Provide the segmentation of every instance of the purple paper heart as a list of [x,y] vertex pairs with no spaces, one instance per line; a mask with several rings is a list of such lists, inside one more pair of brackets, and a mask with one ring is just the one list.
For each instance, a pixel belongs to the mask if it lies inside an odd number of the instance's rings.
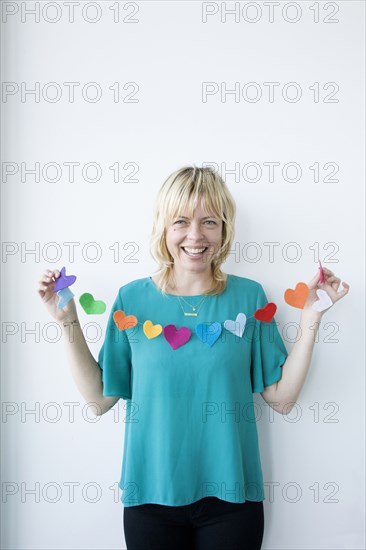
[[189,328],[185,327],[181,327],[178,329],[176,329],[175,325],[171,324],[166,326],[165,326],[163,330],[163,334],[165,338],[173,350],[174,350],[185,344],[189,340],[191,336],[191,332]]
[[72,275],[68,276],[66,276],[65,271],[66,267],[63,267],[60,272],[60,276],[56,281],[56,283],[53,292],[57,292],[72,285],[76,280],[76,276]]

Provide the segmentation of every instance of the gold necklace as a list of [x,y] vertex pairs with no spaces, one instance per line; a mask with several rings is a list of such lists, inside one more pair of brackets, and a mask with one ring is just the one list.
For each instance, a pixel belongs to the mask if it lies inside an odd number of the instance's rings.
[[[203,303],[207,297],[208,296],[204,296],[199,303],[195,306],[193,306],[186,301],[183,297],[177,296],[178,299],[182,310],[185,316],[198,316],[199,311],[201,308],[203,304]],[[181,300],[182,299],[192,308],[193,312],[185,312],[182,305]],[[199,308],[197,312],[196,313],[192,313],[195,312],[197,308]]]
[[[199,302],[196,306],[192,306],[189,302],[185,300],[183,296],[177,296],[179,302],[182,310],[185,316],[198,316],[199,311],[207,297],[207,295],[205,295]],[[186,304],[192,308],[192,312],[185,312],[182,305],[181,300],[183,300]],[[175,288],[177,288],[176,282],[174,277],[173,276],[174,285],[175,283]]]

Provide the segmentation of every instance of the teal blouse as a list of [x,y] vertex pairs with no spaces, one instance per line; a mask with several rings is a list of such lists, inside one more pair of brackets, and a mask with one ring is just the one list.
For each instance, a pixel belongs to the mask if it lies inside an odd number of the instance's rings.
[[[206,297],[197,317],[185,316],[176,295],[163,296],[150,277],[135,280],[121,287],[115,301],[108,321],[105,339],[98,356],[98,364],[102,370],[103,396],[119,396],[126,401],[125,435],[121,477],[119,485],[122,491],[121,501],[125,507],[151,503],[173,506],[187,505],[205,497],[212,496],[230,502],[260,501],[265,500],[256,423],[256,410],[253,405],[253,395],[282,378],[281,368],[288,355],[274,319],[269,323],[258,321],[253,317],[255,311],[265,306],[268,300],[261,285],[253,280],[228,273],[225,290],[219,295]],[[172,348],[162,333],[154,338],[148,338],[142,329],[145,320],[164,326],[172,324],[178,329],[183,326],[190,329],[191,335],[188,341],[176,349]],[[219,338],[213,343],[196,333],[195,326],[203,322],[206,327],[215,322],[220,323],[222,328]],[[138,325],[119,331],[112,315],[118,310],[137,317]],[[238,313],[244,313],[247,317],[244,331],[241,336],[223,327],[226,320],[236,320]],[[197,304],[204,295],[184,297],[191,305]],[[182,302],[184,311],[191,311],[188,305]]]

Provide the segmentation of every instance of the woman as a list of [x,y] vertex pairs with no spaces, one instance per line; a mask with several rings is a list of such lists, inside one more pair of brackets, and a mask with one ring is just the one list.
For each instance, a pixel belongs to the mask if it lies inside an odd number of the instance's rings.
[[234,200],[222,178],[210,168],[184,167],[169,176],[158,193],[154,210],[151,251],[160,268],[155,276],[137,279],[121,287],[112,308],[103,345],[96,362],[89,350],[79,324],[74,300],[58,311],[56,294],[52,292],[60,271],[45,271],[40,281],[39,293],[49,311],[60,323],[66,335],[65,341],[74,379],[86,402],[97,403],[100,415],[106,412],[121,398],[125,399],[127,408],[124,452],[120,485],[123,492],[125,538],[128,550],[155,550],[173,549],[218,550],[261,549],[264,528],[263,503],[264,492],[252,393],[260,392],[264,400],[280,414],[288,414],[298,397],[310,365],[315,336],[314,325],[319,322],[324,312],[317,312],[310,306],[317,300],[316,289],[323,288],[335,303],[349,291],[349,284],[339,293],[340,279],[325,268],[325,282],[321,284],[319,272],[309,281],[309,293],[300,318],[301,336],[288,355],[274,319],[261,323],[253,314],[268,303],[262,285],[248,278],[222,273],[221,266],[229,253],[233,242],[236,210]]

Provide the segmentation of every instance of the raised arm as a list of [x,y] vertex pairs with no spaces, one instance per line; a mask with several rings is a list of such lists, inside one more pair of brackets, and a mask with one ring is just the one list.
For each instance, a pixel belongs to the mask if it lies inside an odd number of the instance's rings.
[[319,288],[325,291],[334,303],[345,296],[349,291],[350,286],[346,282],[342,282],[344,289],[338,292],[338,290],[341,280],[337,277],[328,269],[324,268],[325,281],[321,284],[319,272],[309,283],[309,294],[304,307],[301,312],[300,327],[300,337],[293,347],[282,368],[282,376],[280,380],[274,384],[265,388],[261,394],[264,400],[276,411],[283,414],[289,414],[297,400],[305,381],[311,362],[315,339],[323,315],[328,309],[321,312],[315,311],[312,307],[313,303],[319,299],[315,291]]
[[58,299],[57,294],[53,292],[54,286],[61,273],[57,270],[53,271],[47,270],[40,276],[38,292],[50,315],[59,323],[63,333],[63,339],[66,349],[67,356],[73,378],[79,391],[86,403],[95,403],[95,414],[98,416],[106,412],[115,405],[120,398],[118,397],[107,397],[103,396],[103,392],[102,371],[89,349],[79,323],[77,312],[74,299],[70,300],[63,308],[57,309],[57,303]]

